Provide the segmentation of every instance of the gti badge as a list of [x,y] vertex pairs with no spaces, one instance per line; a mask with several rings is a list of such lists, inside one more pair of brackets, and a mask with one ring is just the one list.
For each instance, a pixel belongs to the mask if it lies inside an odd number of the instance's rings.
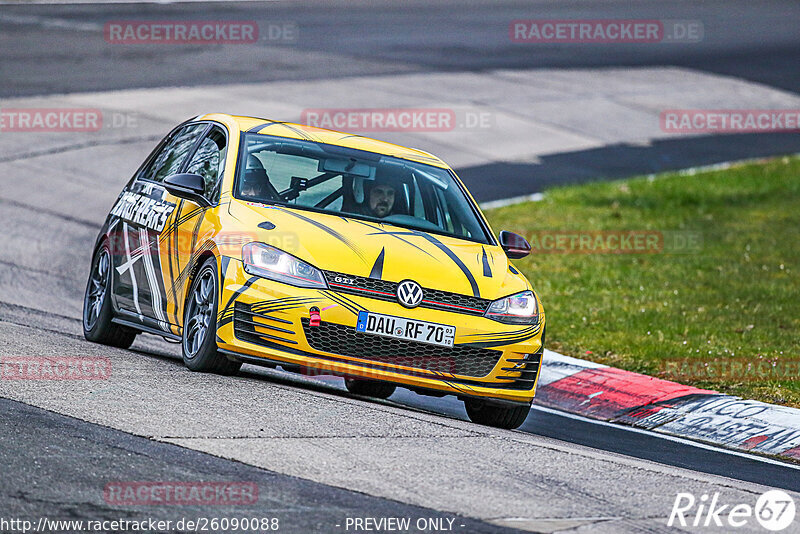
[[423,299],[423,292],[421,287],[415,282],[411,280],[405,280],[400,283],[397,288],[397,294],[398,302],[403,306],[407,308],[413,308],[419,305]]

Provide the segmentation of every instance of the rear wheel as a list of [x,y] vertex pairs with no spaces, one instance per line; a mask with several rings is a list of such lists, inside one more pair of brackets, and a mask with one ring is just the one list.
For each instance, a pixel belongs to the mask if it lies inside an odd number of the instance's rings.
[[464,399],[465,407],[470,420],[477,424],[507,429],[515,429],[522,425],[526,418],[530,410],[530,405],[514,406],[502,406],[478,399]]
[[112,269],[110,252],[108,245],[104,242],[97,250],[92,260],[91,269],[85,293],[83,308],[83,330],[85,338],[90,341],[121,348],[128,348],[133,342],[137,334],[135,331],[113,323],[113,313],[110,294],[112,283]]
[[346,378],[345,381],[345,385],[349,392],[354,394],[383,399],[390,397],[396,389],[395,385],[389,383],[358,379]]
[[240,368],[243,363],[230,360],[218,351],[216,340],[216,323],[218,292],[217,266],[215,258],[209,258],[200,268],[192,284],[185,307],[183,328],[182,345],[183,361],[190,370],[201,372],[211,372],[227,375],[235,374]]

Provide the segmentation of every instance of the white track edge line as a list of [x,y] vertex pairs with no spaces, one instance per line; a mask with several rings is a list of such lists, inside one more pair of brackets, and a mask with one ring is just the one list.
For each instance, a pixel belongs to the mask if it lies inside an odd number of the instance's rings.
[[535,404],[530,408],[537,410],[581,421],[615,428],[621,430],[638,433],[708,450],[718,453],[722,453],[788,468],[800,471],[800,465],[789,463],[755,454],[743,452],[675,436],[651,430],[642,429],[632,426],[612,423],[605,421],[593,419],[575,414],[541,406]]

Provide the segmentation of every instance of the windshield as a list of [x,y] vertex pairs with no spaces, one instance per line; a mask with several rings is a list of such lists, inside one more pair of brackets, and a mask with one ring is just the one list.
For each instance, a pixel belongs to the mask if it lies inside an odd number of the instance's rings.
[[234,191],[237,198],[259,202],[279,204],[333,214],[378,221],[429,232],[442,234],[487,244],[491,243],[488,231],[452,174],[444,169],[369,152],[336,146],[250,133],[244,136],[243,151]]

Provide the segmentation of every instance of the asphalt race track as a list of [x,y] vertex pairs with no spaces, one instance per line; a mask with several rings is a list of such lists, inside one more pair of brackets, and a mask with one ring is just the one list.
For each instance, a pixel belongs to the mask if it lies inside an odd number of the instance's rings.
[[[455,398],[432,399],[401,390],[383,403],[348,395],[339,379],[306,376],[245,365],[236,378],[192,373],[183,368],[178,349],[154,336],[140,335],[130,351],[86,343],[81,334],[81,306],[93,240],[108,209],[139,162],[170,127],[203,106],[224,106],[227,92],[235,92],[237,105],[253,105],[265,94],[278,113],[296,114],[304,98],[317,101],[327,88],[334,95],[374,91],[374,102],[384,98],[393,79],[451,87],[453,105],[501,107],[503,93],[488,86],[506,83],[563,83],[548,90],[570,95],[558,113],[603,90],[602,103],[666,106],[669,83],[685,82],[696,103],[774,102],[776,106],[800,108],[800,5],[795,2],[756,3],[734,0],[696,4],[677,2],[406,2],[400,7],[381,2],[306,2],[0,6],[0,107],[89,106],[136,115],[137,127],[90,134],[0,132],[0,356],[105,356],[111,359],[112,375],[105,381],[0,381],[0,518],[102,519],[276,517],[285,532],[347,532],[347,518],[384,517],[435,518],[456,532],[672,532],[667,523],[677,493],[719,494],[722,503],[753,503],[768,488],[786,489],[800,504],[800,467],[607,425],[535,408],[519,431],[503,431],[472,425]],[[798,134],[657,138],[647,116],[604,121],[606,107],[590,102],[596,114],[583,124],[576,118],[553,118],[554,144],[530,149],[539,139],[512,142],[493,128],[475,137],[418,137],[413,140],[454,163],[482,201],[532,193],[545,186],[800,151]],[[529,48],[508,42],[507,23],[514,18],[663,18],[703,20],[706,38],[694,45]],[[179,18],[294,21],[302,32],[297,42],[246,47],[110,47],[101,39],[104,21],[130,18],[160,20]],[[200,481],[252,481],[260,490],[257,504],[207,507],[114,505],[104,500],[104,487],[116,481]],[[765,532],[754,520],[736,532]],[[420,98],[421,83],[397,97]],[[532,127],[520,121],[513,132],[523,134]],[[664,82],[637,85],[637,76]],[[277,108],[283,90],[291,106]],[[604,137],[601,125],[620,137]],[[374,135],[401,141],[404,135]],[[477,156],[462,146],[475,143]]]
[[[761,86],[796,94],[800,91],[800,36],[796,29],[800,6],[791,0],[755,3],[743,0],[655,2],[647,1],[477,1],[471,2],[410,0],[397,5],[384,1],[343,1],[137,4],[133,3],[77,5],[7,5],[0,12],[0,97],[10,97],[111,90],[301,81],[324,92],[323,82],[356,76],[444,73],[487,73],[497,69],[681,69],[658,82],[661,95],[687,81],[686,72],[716,76],[715,82],[685,88],[698,97],[690,102],[668,98],[660,103],[644,97],[626,105],[640,111],[649,107],[762,107],[769,102],[762,94],[755,102],[739,101],[736,105],[716,92],[722,79],[746,81],[751,88],[727,94],[742,97]],[[800,151],[800,139],[794,133],[715,135],[651,139],[644,143],[603,131],[614,123],[635,131],[648,121],[621,113],[614,97],[608,106],[593,101],[586,93],[614,83],[614,79],[592,81],[582,79],[554,85],[556,92],[573,92],[588,105],[563,107],[534,92],[540,104],[521,102],[512,112],[559,116],[577,114],[557,134],[583,133],[580,126],[597,113],[603,119],[589,129],[591,138],[600,138],[599,144],[569,143],[556,150],[536,150],[537,158],[504,156],[488,162],[459,161],[451,156],[450,146],[424,145],[454,165],[480,200],[501,199],[534,192],[557,183],[598,180]],[[512,19],[650,19],[699,21],[703,28],[703,40],[694,43],[612,44],[607,46],[511,43],[507,29]],[[254,20],[262,29],[262,39],[254,46],[218,45],[110,45],[101,38],[106,21],[131,20]],[[553,133],[529,128],[518,131],[502,129],[497,135],[511,143],[534,141]],[[293,23],[298,33],[270,40],[268,29]],[[365,107],[375,104],[358,91],[347,93],[349,107]],[[299,119],[274,106],[258,111],[283,120]],[[470,105],[498,104],[492,95],[470,94]],[[624,97],[626,92],[612,89],[615,97]],[[536,80],[537,86],[547,87],[546,80]],[[447,91],[435,96],[447,99]],[[468,145],[479,149],[474,139]]]

